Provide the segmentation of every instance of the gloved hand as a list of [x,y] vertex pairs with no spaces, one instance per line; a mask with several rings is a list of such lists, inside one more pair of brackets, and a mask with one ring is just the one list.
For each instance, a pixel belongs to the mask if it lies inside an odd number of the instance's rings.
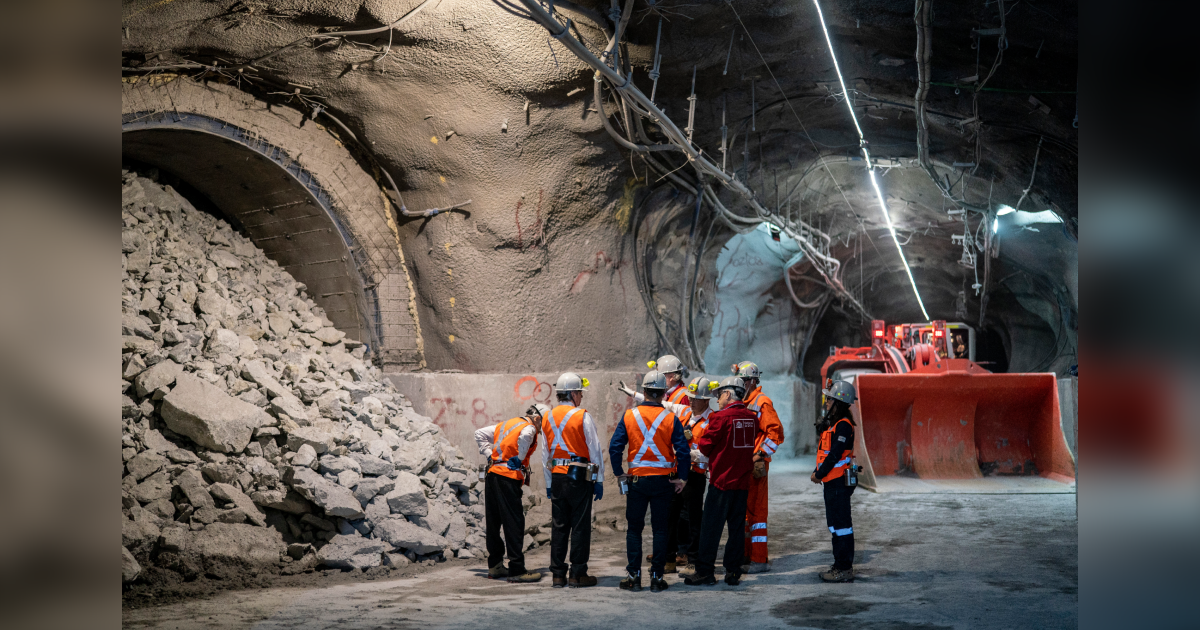
[[602,499],[603,495],[603,482],[594,482],[594,501],[598,501]]
[[506,461],[507,467],[512,470],[519,470],[523,467],[521,461],[517,456],[513,456]]
[[546,495],[548,500],[552,500],[551,488],[547,486],[546,491]]
[[765,461],[756,461],[753,466],[752,475],[755,479],[764,478],[767,474],[767,470]]
[[674,486],[674,490],[676,494],[682,493],[686,484],[685,480],[677,479],[671,479],[670,481]]
[[616,388],[621,391],[629,396],[634,396],[635,392],[625,384],[623,381],[619,381],[619,386]]

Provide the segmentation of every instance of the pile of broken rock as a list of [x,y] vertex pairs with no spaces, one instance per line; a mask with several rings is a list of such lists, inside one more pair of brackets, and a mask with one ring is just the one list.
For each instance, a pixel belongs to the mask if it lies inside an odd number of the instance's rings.
[[417,414],[368,361],[364,344],[346,338],[305,295],[305,288],[225,222],[197,209],[170,187],[127,171],[122,175],[123,234],[122,333],[123,579],[126,584],[155,572],[172,572],[179,579],[302,572],[321,567],[357,569],[443,557],[474,557],[483,544],[481,490],[475,471],[429,418]]

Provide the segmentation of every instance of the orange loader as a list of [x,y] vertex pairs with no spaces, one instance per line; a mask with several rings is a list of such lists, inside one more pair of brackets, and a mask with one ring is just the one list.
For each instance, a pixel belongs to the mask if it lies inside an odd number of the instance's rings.
[[860,430],[856,432],[855,454],[862,469],[858,483],[874,491],[877,476],[898,475],[929,479],[975,479],[993,475],[1039,476],[1070,484],[1075,478],[1075,459],[1069,449],[1062,430],[1056,376],[1051,373],[993,374],[974,362],[974,330],[965,324],[934,321],[928,324],[895,324],[889,337],[884,321],[874,320],[870,347],[832,349],[820,372],[826,388],[832,380],[847,380],[856,386],[858,399],[850,409]]

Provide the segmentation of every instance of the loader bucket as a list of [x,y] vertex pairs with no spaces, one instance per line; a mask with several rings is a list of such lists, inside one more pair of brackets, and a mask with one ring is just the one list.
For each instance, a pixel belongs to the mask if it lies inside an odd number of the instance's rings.
[[1075,464],[1061,429],[1056,377],[1052,374],[991,374],[972,364],[971,369],[917,372],[905,374],[862,374],[857,377],[863,456],[868,459],[874,476],[912,474],[924,479],[971,479],[991,475],[1038,475],[1067,483],[1075,479]]

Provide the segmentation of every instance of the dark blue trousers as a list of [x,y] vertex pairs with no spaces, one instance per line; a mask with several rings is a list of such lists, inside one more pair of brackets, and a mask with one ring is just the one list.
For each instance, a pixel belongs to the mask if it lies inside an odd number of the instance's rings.
[[641,566],[643,553],[642,536],[647,508],[650,510],[653,537],[651,569],[651,575],[662,576],[667,557],[667,552],[669,511],[674,492],[674,486],[670,482],[666,474],[630,479],[626,510],[627,526],[627,549],[628,561],[627,570],[630,575],[638,575]]

